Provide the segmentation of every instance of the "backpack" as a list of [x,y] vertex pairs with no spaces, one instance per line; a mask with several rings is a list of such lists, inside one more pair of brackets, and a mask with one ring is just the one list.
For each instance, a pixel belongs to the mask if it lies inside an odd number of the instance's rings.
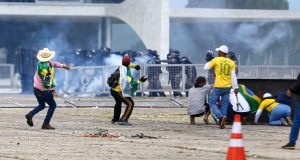
[[108,78],[107,80],[107,84],[112,88],[116,87],[118,84],[118,80],[120,76],[120,71],[118,67]]

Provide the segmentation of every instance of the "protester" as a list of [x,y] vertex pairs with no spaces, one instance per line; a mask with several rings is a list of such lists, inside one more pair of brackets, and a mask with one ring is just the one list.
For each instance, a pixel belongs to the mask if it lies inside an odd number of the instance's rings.
[[279,126],[287,126],[291,124],[290,120],[289,116],[290,118],[291,110],[289,105],[277,102],[275,97],[271,97],[273,96],[269,93],[265,93],[263,96],[263,100],[259,106],[255,116],[255,122],[257,125],[260,116],[262,112],[264,109],[268,111],[270,113],[269,116],[269,123],[270,125]]
[[[112,88],[111,88],[110,92],[112,96],[113,96],[116,103],[114,107],[114,113],[113,118],[111,122],[113,123],[118,122],[119,125],[132,125],[128,121],[133,110],[134,105],[134,101],[131,97],[137,90],[138,84],[142,82],[144,82],[148,79],[144,76],[142,76],[139,80],[135,81],[131,73],[130,68],[134,68],[139,71],[140,67],[140,66],[135,64],[131,64],[131,60],[129,56],[125,55],[122,59],[122,64],[119,68],[120,74],[118,81],[118,85]],[[122,103],[126,103],[126,109],[121,119],[120,118]]]
[[199,78],[198,76],[192,88],[189,89],[190,96],[188,98],[187,112],[190,117],[190,123],[191,125],[195,125],[195,117],[199,117],[203,115],[204,115],[203,121],[204,119],[205,124],[208,124],[208,117],[210,113],[210,108],[207,102],[206,101],[209,91],[211,88],[211,86],[209,85],[204,85],[206,84],[206,80],[205,77],[200,76]]
[[[228,51],[228,47],[224,45],[223,45],[218,48],[215,49],[218,53],[219,57],[217,57],[206,63],[204,67],[204,70],[214,69],[216,77],[214,84],[214,86],[209,95],[209,104],[212,109],[213,113],[218,120],[220,129],[224,129],[227,116],[227,111],[229,103],[229,94],[232,87],[234,89],[234,93],[237,94],[238,92],[238,88],[237,79],[235,73],[235,65],[233,61],[228,58],[227,57]],[[220,110],[217,105],[217,101],[221,98],[221,105]]]
[[261,103],[261,99],[257,96],[248,88],[244,85],[243,84],[239,84],[238,86],[239,88],[239,92],[236,96],[233,92],[232,90],[230,93],[230,103],[231,103],[228,108],[227,122],[228,122],[232,123],[234,119],[234,115],[236,114],[240,114],[241,115],[242,123],[245,124],[249,124],[248,120],[247,122],[247,117],[257,111],[258,108],[260,103]]
[[296,142],[298,138],[300,126],[300,72],[297,77],[297,81],[296,84],[289,88],[289,90],[287,92],[293,96],[295,96],[297,100],[296,103],[296,109],[293,121],[293,125],[292,125],[290,134],[289,138],[289,142],[286,145],[282,146],[282,149],[294,149],[296,144]]
[[39,104],[37,107],[36,107],[25,116],[27,120],[27,124],[31,127],[33,126],[33,122],[32,118],[35,117],[33,116],[45,108],[45,104],[46,102],[49,106],[49,107],[48,111],[41,128],[44,129],[55,129],[54,127],[50,125],[50,122],[53,115],[56,107],[56,103],[54,99],[54,95],[57,96],[57,94],[54,89],[55,85],[54,82],[54,68],[63,68],[70,71],[70,67],[67,65],[65,65],[55,61],[51,61],[51,60],[55,55],[55,51],[51,51],[47,48],[42,49],[44,50],[40,50],[37,54],[37,58],[39,61],[37,68],[37,70],[34,76],[34,94]]

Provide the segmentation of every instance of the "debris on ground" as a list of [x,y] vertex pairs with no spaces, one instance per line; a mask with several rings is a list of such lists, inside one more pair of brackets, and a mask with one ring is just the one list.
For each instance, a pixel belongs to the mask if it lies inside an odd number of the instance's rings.
[[81,135],[81,137],[95,137],[110,138],[119,138],[120,136],[121,135],[112,134],[107,131],[109,130],[103,129],[98,129],[96,133],[92,133]]
[[158,137],[151,136],[145,135],[142,133],[137,133],[139,134],[132,135],[131,138],[135,138],[146,139],[157,139]]

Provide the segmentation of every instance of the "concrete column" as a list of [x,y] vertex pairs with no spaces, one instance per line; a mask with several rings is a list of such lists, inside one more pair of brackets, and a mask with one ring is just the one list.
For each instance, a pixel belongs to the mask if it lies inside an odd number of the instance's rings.
[[[111,48],[112,44],[112,22],[111,17],[104,17],[106,18],[102,18],[101,24],[102,23],[101,27],[102,27],[101,39],[101,43],[103,47],[107,47]],[[99,25],[98,27],[98,33],[99,31]],[[98,35],[99,37],[99,32]]]
[[127,0],[122,3],[111,7],[107,7],[107,14],[120,19],[126,23],[133,28],[133,29],[142,40],[147,49],[157,50],[160,55],[162,59],[165,59],[169,49],[169,0]]
[[100,19],[98,23],[98,34],[97,45],[98,49],[102,47],[102,31],[103,33],[102,28],[102,19]]

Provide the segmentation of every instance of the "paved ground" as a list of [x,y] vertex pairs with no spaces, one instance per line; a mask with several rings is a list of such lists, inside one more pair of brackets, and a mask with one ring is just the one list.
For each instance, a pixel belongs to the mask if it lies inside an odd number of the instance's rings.
[[[112,108],[58,108],[55,113],[52,123],[57,129],[53,131],[40,130],[42,121],[47,111],[43,111],[34,118],[34,127],[27,126],[24,116],[31,108],[0,108],[0,160],[12,159],[20,159],[24,160],[35,159],[39,160],[48,159],[58,160],[81,159],[117,159],[181,159],[187,159],[220,160],[225,159],[231,130],[227,129],[222,130],[218,129],[216,125],[203,125],[202,118],[196,119],[198,125],[194,126],[188,125],[188,119],[185,108],[135,108],[131,118],[133,125],[128,127],[110,124]],[[300,160],[299,147],[295,150],[281,150],[280,146],[286,143],[288,138],[290,127],[273,127],[262,125],[245,125],[243,128],[245,148],[248,160],[260,160],[264,159],[275,160]],[[117,138],[97,137],[84,137],[85,134],[96,133],[101,129],[105,129],[110,135],[121,136]],[[147,137],[141,138],[130,137],[142,133]],[[146,136],[156,137],[156,139],[150,139]]]

